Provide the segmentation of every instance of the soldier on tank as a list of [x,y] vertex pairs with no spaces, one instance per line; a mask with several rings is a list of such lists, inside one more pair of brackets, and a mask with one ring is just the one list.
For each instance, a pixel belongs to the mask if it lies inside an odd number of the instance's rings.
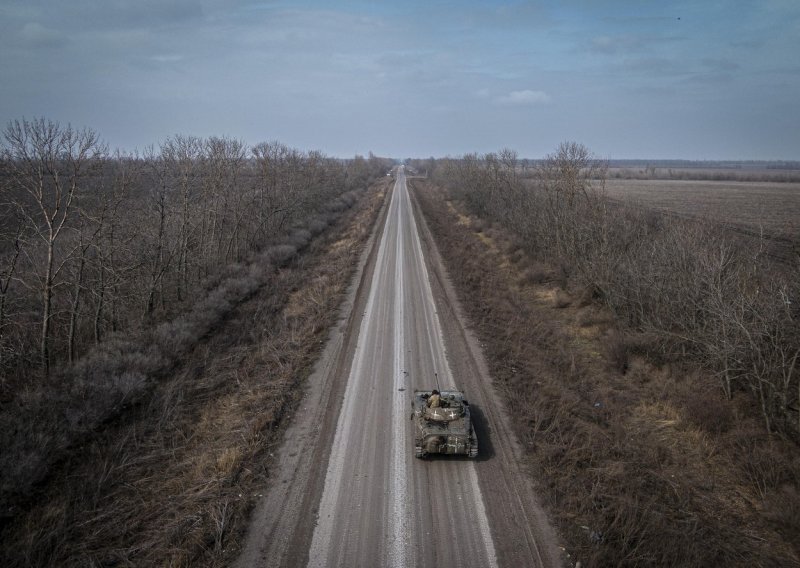
[[441,401],[440,394],[438,390],[434,389],[430,395],[427,400],[427,408],[436,408],[440,407]]

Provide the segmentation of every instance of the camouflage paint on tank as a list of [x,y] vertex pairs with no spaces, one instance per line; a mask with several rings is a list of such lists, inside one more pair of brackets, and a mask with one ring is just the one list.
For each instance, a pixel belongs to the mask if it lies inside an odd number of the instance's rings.
[[433,391],[414,391],[412,402],[414,426],[415,456],[421,458],[431,454],[465,455],[472,457],[477,457],[478,443],[471,419],[469,404],[460,391],[441,391],[441,406],[437,408],[427,408],[427,400]]

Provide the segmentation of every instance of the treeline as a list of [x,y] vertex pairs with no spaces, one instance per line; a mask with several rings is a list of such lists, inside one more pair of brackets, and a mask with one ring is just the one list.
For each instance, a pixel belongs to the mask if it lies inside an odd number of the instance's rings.
[[608,200],[604,192],[607,164],[594,158],[583,145],[565,142],[551,155],[537,164],[522,182],[516,153],[511,150],[424,163],[455,198],[462,200],[473,214],[510,228],[526,251],[559,267],[562,280],[578,282],[587,294],[606,303],[622,322],[654,339],[648,347],[661,357],[679,361],[690,359],[717,375],[721,390],[729,397],[742,390],[751,393],[760,408],[766,429],[799,436],[800,428],[800,258],[790,267],[770,263],[757,240],[746,242],[712,223],[679,219]]
[[96,132],[62,125],[43,119],[12,121],[3,132],[0,154],[0,379],[0,392],[14,390],[14,379],[49,373],[52,367],[76,359],[111,333],[172,316],[224,265],[240,262],[281,232],[320,213],[325,204],[353,189],[362,189],[389,166],[387,161],[372,157],[344,161],[328,158],[318,152],[303,152],[273,141],[249,147],[234,138],[175,136],[139,154],[110,154]]
[[0,163],[0,228],[0,348],[0,525],[18,512],[37,484],[48,477],[61,462],[78,453],[103,425],[124,415],[126,409],[147,403],[155,388],[236,307],[253,295],[355,201],[390,166],[389,161],[372,156],[343,161],[289,148],[274,141],[249,148],[235,139],[175,136],[139,155],[110,155],[95,132],[38,119],[11,122],[5,130]]

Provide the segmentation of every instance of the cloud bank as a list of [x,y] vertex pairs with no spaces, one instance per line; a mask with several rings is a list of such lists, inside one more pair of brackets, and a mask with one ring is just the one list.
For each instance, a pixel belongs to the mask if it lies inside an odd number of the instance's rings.
[[501,105],[512,106],[529,106],[549,103],[552,99],[548,94],[540,90],[522,90],[518,91],[511,91],[510,93],[495,98],[495,102]]

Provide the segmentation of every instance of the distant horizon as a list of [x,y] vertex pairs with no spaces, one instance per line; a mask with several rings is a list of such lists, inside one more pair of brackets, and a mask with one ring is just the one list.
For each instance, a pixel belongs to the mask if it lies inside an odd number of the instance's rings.
[[[468,150],[459,154],[451,153],[440,155],[416,155],[396,156],[384,154],[370,149],[363,151],[358,150],[348,155],[327,153],[325,149],[313,145],[306,147],[297,146],[280,139],[264,139],[257,142],[249,142],[238,137],[221,134],[211,134],[204,136],[176,132],[157,141],[132,148],[125,148],[112,144],[104,137],[102,132],[88,125],[77,124],[71,121],[60,121],[43,115],[12,117],[0,126],[0,138],[7,125],[15,120],[30,120],[42,118],[79,130],[86,128],[95,132],[100,137],[100,142],[108,147],[108,154],[113,156],[116,152],[129,157],[140,154],[151,146],[156,149],[169,138],[176,136],[190,136],[200,138],[222,137],[240,140],[248,149],[264,142],[277,142],[302,152],[320,151],[325,157],[340,160],[349,160],[357,156],[366,157],[371,153],[378,158],[389,159],[401,162],[407,159],[415,160],[440,159],[458,159],[467,154],[475,154],[482,155],[499,152],[504,149],[517,151],[519,160],[537,161],[542,160],[557,150],[558,143],[549,151],[539,156],[524,155],[512,146],[502,145],[497,148],[483,151]],[[636,157],[610,157],[601,155],[592,148],[588,146],[592,159],[611,162],[629,162],[633,165],[654,165],[673,162],[688,164],[722,164],[741,165],[745,164],[764,165],[790,165],[792,169],[800,169],[800,158],[712,158]],[[579,139],[570,142],[582,143]]]
[[265,142],[277,142],[303,152],[317,151],[330,158],[347,160],[359,156],[366,157],[371,153],[377,157],[396,160],[400,162],[406,159],[414,160],[460,158],[467,154],[475,154],[482,155],[499,152],[504,149],[516,151],[520,160],[542,160],[555,151],[561,142],[574,142],[585,145],[591,153],[593,159],[615,162],[666,162],[743,164],[748,163],[771,164],[791,164],[800,169],[800,155],[796,158],[724,158],[680,157],[620,157],[603,155],[580,140],[562,140],[554,144],[552,148],[540,156],[524,155],[517,149],[509,145],[501,145],[496,148],[485,150],[468,150],[458,153],[448,153],[436,155],[408,155],[400,157],[379,152],[371,149],[355,151],[349,154],[336,154],[327,152],[324,148],[312,145],[305,147],[296,145],[282,139],[266,138],[253,142],[248,142],[240,137],[224,134],[215,134],[201,135],[176,132],[156,141],[131,148],[126,148],[110,143],[98,129],[70,121],[60,121],[44,115],[11,117],[2,126],[3,130],[9,122],[25,119],[29,120],[41,118],[57,122],[63,126],[69,125],[76,130],[86,128],[95,131],[112,154],[118,151],[127,155],[139,153],[150,147],[157,148],[168,139],[177,136],[190,136],[200,138],[222,137],[239,140],[249,148]]

